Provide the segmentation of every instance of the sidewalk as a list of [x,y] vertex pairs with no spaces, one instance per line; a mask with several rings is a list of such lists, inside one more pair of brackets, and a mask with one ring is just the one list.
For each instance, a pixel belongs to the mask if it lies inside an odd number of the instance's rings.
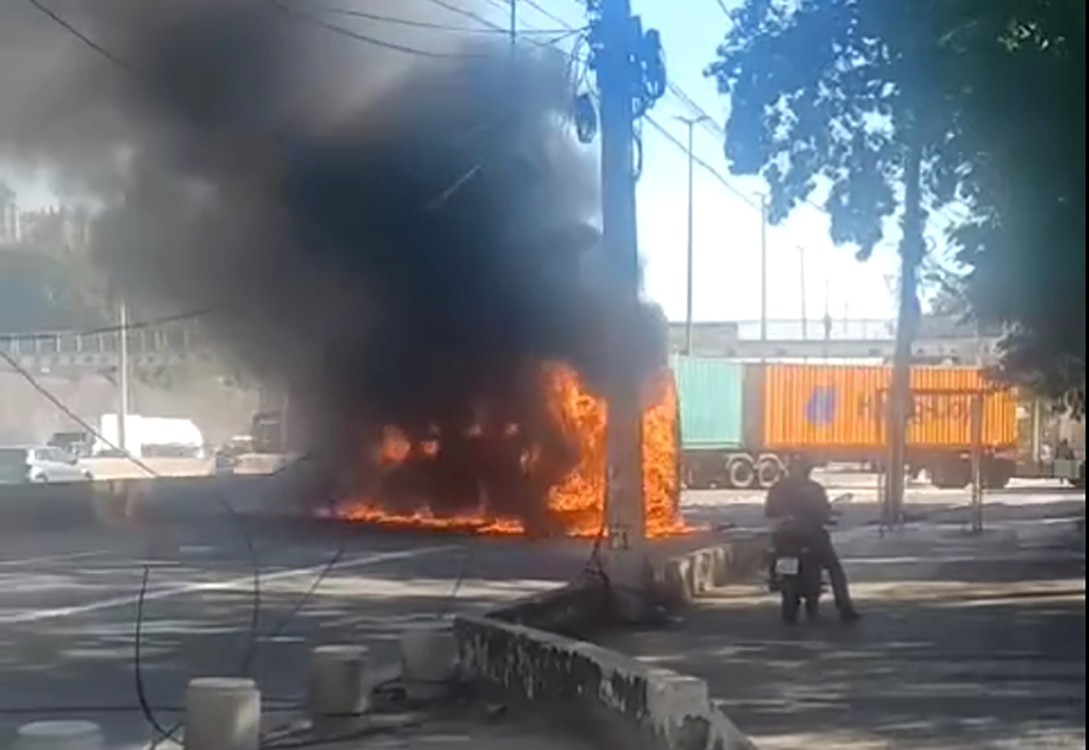
[[874,528],[853,529],[836,536],[864,621],[853,627],[840,626],[828,600],[824,622],[792,628],[779,623],[778,600],[765,592],[762,581],[727,588],[695,603],[668,631],[612,634],[603,643],[655,664],[706,679],[726,714],[762,748],[868,748],[1085,747],[1085,618],[1084,539],[1071,523],[996,524],[979,537],[967,535],[961,526],[919,526],[882,538]]
[[494,727],[466,722],[444,722],[434,724],[409,732],[397,735],[383,735],[357,741],[322,746],[337,750],[510,750],[515,747],[519,750],[594,750],[591,745],[577,742],[573,740],[547,736],[542,730],[534,731],[531,727],[503,726]]
[[[542,721],[522,717],[507,719],[501,716],[490,722],[477,717],[437,719],[369,732],[345,732],[341,735],[320,739],[308,733],[277,736],[261,746],[272,749],[281,748],[321,747],[330,750],[511,750],[594,750],[593,746],[568,736],[558,729],[545,727]],[[143,744],[130,750],[183,750],[179,742],[166,741],[155,745]],[[344,741],[337,741],[339,736],[345,737]]]

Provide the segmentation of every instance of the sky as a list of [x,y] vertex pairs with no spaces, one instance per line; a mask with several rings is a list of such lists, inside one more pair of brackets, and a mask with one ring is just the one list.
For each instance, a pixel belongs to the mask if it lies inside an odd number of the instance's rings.
[[[860,264],[850,247],[835,247],[828,238],[828,220],[818,208],[803,204],[782,225],[768,228],[768,315],[771,320],[801,319],[803,276],[806,317],[821,320],[827,310],[834,319],[891,319],[894,315],[895,237],[878,246],[872,259]],[[693,212],[693,318],[698,321],[758,320],[761,308],[760,259],[760,214],[752,205],[764,187],[762,179],[730,176],[720,141],[707,127],[695,126],[693,151],[728,181],[730,188],[699,165],[695,166]],[[646,295],[661,304],[670,320],[684,320],[686,312],[687,153],[651,127],[643,126],[643,170],[637,189],[639,243],[644,265]],[[717,93],[714,82],[702,76],[729,24],[718,0],[632,0],[633,12],[642,16],[644,28],[658,28],[665,50],[668,79],[723,126],[729,102]],[[517,0],[520,27],[534,29],[557,29],[560,20],[572,27],[585,26],[585,9],[578,0]],[[650,115],[684,144],[688,127],[677,119],[695,114],[671,92],[655,105]],[[8,175],[23,208],[39,208],[56,202],[42,176]],[[483,13],[500,25],[509,20],[509,0],[485,0]],[[425,4],[428,0],[402,0],[404,5]],[[726,0],[728,8],[739,0]]]

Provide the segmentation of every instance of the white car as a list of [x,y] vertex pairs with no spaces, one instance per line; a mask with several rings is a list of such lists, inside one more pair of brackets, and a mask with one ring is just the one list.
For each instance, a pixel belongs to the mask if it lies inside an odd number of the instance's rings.
[[11,446],[0,448],[0,484],[51,483],[91,481],[92,474],[72,455],[59,448],[48,446]]

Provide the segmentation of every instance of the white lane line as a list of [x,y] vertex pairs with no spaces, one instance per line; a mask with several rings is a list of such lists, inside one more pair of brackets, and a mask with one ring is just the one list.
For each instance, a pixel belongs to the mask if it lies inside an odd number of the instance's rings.
[[27,565],[31,565],[40,563],[71,560],[94,557],[99,557],[111,554],[115,551],[109,550],[100,550],[96,551],[91,551],[50,555],[28,558],[0,560],[0,567],[9,567]]
[[[0,625],[23,624],[86,614],[107,609],[131,606],[139,601],[139,595],[126,595],[97,601],[77,606],[40,610],[20,611],[0,616]],[[160,600],[197,592],[220,591],[249,586],[253,580],[252,574],[221,581],[192,583],[167,587],[147,592],[144,597],[145,602]],[[380,563],[408,559],[458,549],[459,545],[444,545],[399,551],[379,553],[340,562],[334,567],[335,571],[372,566]],[[302,568],[295,568],[262,575],[260,580],[262,584],[291,577],[316,575],[326,568],[326,563]]]

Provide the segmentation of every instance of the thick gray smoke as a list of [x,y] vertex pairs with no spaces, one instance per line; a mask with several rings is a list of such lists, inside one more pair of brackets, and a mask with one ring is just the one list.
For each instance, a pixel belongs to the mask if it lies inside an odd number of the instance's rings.
[[[538,376],[541,361],[568,362],[599,390],[618,374],[648,376],[664,363],[664,326],[659,313],[587,271],[595,265],[598,201],[592,163],[574,142],[565,119],[571,99],[567,59],[532,47],[513,58],[504,43],[416,33],[393,36],[387,24],[320,16],[360,34],[426,49],[438,57],[395,55],[321,28],[310,15],[291,14],[268,2],[106,0],[78,3],[55,1],[53,6],[117,59],[111,64],[27,8],[3,12],[42,35],[61,35],[63,54],[48,55],[22,37],[19,54],[40,64],[16,90],[19,110],[0,109],[0,155],[47,165],[75,189],[90,191],[111,207],[98,224],[97,247],[110,272],[131,293],[166,300],[176,309],[215,308],[209,323],[226,347],[262,375],[290,383],[309,405],[310,448],[339,473],[349,471],[358,490],[402,510],[424,501],[440,512],[476,508],[484,497],[494,511],[542,521],[546,489],[566,472],[574,457],[547,408]],[[385,425],[396,425],[415,442],[439,438],[439,454],[408,461],[395,472],[374,472],[372,449]],[[531,444],[542,452],[533,474],[522,471],[520,457]],[[403,3],[367,3],[369,10],[404,16]],[[603,342],[623,333],[623,356]],[[0,82],[19,76],[9,65]]]

